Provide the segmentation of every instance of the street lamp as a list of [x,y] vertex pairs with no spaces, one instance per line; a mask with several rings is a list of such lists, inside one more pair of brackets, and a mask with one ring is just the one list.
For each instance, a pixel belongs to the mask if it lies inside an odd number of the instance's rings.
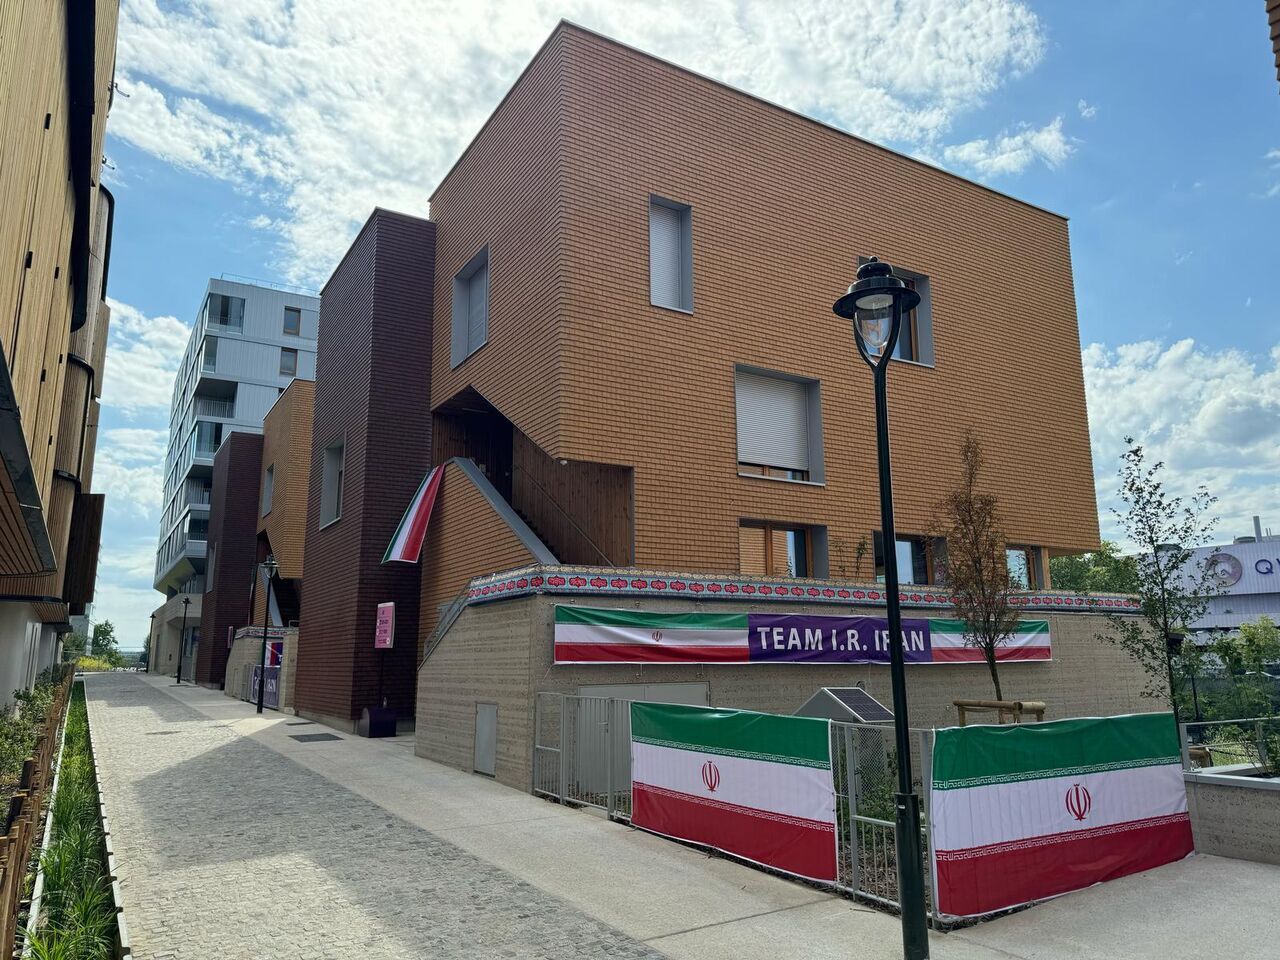
[[266,577],[266,593],[264,611],[264,620],[260,664],[259,686],[256,708],[258,714],[263,713],[266,678],[266,669],[268,634],[270,619],[271,581],[278,569],[278,564],[273,554],[269,554],[260,566]]
[[858,351],[873,373],[882,533],[898,778],[895,831],[899,893],[905,960],[927,960],[929,952],[921,854],[919,800],[913,790],[910,756],[910,743],[892,494],[886,389],[887,366],[898,341],[903,316],[919,305],[920,296],[893,273],[891,266],[873,257],[858,269],[857,280],[833,306],[836,315],[852,321]]
[[183,611],[182,623],[179,641],[179,655],[176,678],[176,684],[180,685],[182,681],[182,667],[185,650],[186,627],[188,610],[191,601],[189,596],[184,596],[182,601]]

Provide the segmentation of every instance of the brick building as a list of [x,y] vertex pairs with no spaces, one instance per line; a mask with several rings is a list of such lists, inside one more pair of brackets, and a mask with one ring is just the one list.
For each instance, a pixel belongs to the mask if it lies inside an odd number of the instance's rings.
[[[706,702],[766,710],[794,710],[820,685],[862,680],[875,690],[888,684],[884,667],[613,665],[567,667],[551,662],[551,606],[520,599],[530,593],[615,594],[628,610],[768,612],[769,578],[784,578],[772,596],[882,616],[881,593],[840,589],[851,582],[873,585],[890,561],[924,609],[945,610],[936,561],[946,545],[930,538],[936,501],[960,477],[959,440],[969,430],[981,441],[1006,523],[1011,570],[1029,591],[1025,602],[1072,608],[1053,620],[1055,662],[1009,664],[1005,683],[1021,695],[1048,699],[1060,713],[1133,708],[1140,687],[1121,658],[1093,656],[1091,609],[1047,592],[1049,557],[1096,548],[1099,538],[1066,219],[568,24],[561,23],[436,190],[430,207],[436,230],[431,397],[433,462],[446,467],[422,554],[418,752],[465,766],[497,753],[497,777],[526,785],[534,691],[637,690],[656,683],[696,681]],[[830,308],[870,254],[888,261],[923,297],[906,324],[889,382],[899,544],[879,544],[872,383],[847,326]],[[945,696],[990,696],[978,664],[930,668],[924,722],[943,722]],[[674,606],[658,592],[677,585],[702,594]],[[729,603],[730,592],[749,586],[756,598]],[[480,727],[504,746],[481,748]]]
[[[711,703],[774,710],[800,705],[819,683],[885,685],[884,667],[600,664],[568,667],[552,659],[552,597],[611,596],[628,610],[766,612],[781,601],[876,615],[884,562],[897,563],[910,602],[945,616],[935,560],[946,545],[930,539],[936,499],[960,477],[959,440],[970,429],[982,441],[1028,604],[1053,606],[1054,663],[1010,663],[1011,689],[1048,700],[1061,712],[1132,708],[1140,686],[1118,657],[1096,658],[1088,648],[1097,609],[1049,592],[1048,557],[1096,548],[1098,531],[1066,220],[566,23],[558,27],[432,195],[430,222],[375,211],[323,291],[296,699],[298,713],[347,727],[375,700],[374,616],[378,602],[396,601],[393,707],[403,720],[415,706],[405,682],[416,664],[418,752],[467,767],[484,752],[499,779],[526,784],[535,691],[628,690],[672,682]],[[872,387],[848,326],[830,311],[866,255],[888,260],[922,294],[889,377],[899,544],[879,545]],[[432,465],[443,471],[418,566],[379,563],[418,482]],[[981,663],[931,667],[925,721],[943,720],[944,694],[957,684],[989,696]],[[481,727],[502,746],[480,750]]]
[[98,183],[107,118],[112,103],[118,6],[116,0],[4,4],[0,17],[0,195],[5,201],[0,221],[0,705],[58,657],[59,636],[71,629],[70,616],[83,616],[93,596],[103,508],[103,496],[90,492],[110,312],[105,301],[115,200]]
[[[382,555],[432,455],[429,409],[434,227],[429,221],[376,209],[322,291],[307,498],[304,593],[297,652],[295,707],[297,714],[351,730],[365,708],[377,706],[380,678],[389,707],[402,719],[412,718],[418,650],[418,568],[381,565]],[[396,605],[394,649],[373,650],[377,606],[388,601]]]
[[[259,480],[263,469],[264,435],[237,431],[226,436],[213,458],[204,589],[197,617],[198,634],[187,642],[182,677],[207,686],[218,687],[223,683],[229,646],[227,640],[228,632],[250,624],[256,575]],[[175,673],[180,630],[160,632],[153,654],[152,672]]]
[[[913,282],[922,296],[889,379],[901,567],[908,584],[931,580],[927,537],[936,498],[959,477],[958,438],[969,429],[983,442],[1019,569],[1030,587],[1047,587],[1048,556],[1096,547],[1098,532],[1066,220],[573,26],[561,24],[431,198],[437,236],[431,393],[435,462],[468,456],[562,562],[870,580],[884,559],[879,545],[870,376],[854,353],[851,330],[830,311],[864,254],[879,254]],[[492,563],[477,550],[471,563],[424,579],[424,633],[433,630],[436,609]]]

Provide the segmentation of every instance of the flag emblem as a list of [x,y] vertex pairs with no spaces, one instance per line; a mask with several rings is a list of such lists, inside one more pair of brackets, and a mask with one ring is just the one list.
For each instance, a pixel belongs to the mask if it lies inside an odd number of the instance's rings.
[[1091,796],[1089,790],[1079,784],[1075,784],[1066,792],[1065,799],[1068,812],[1078,821],[1086,820],[1091,808]]
[[715,792],[720,782],[720,772],[716,764],[709,760],[702,766],[702,779],[709,792]]

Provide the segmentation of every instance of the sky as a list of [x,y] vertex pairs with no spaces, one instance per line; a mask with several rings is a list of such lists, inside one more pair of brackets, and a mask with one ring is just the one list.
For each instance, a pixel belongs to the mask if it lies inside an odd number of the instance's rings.
[[1280,96],[1263,5],[1260,1],[1198,4],[976,0],[630,0],[472,0],[467,4],[438,0],[122,0],[115,100],[108,126],[104,179],[117,199],[109,294],[113,310],[94,486],[108,495],[94,620],[112,619],[123,647],[138,647],[161,596],[151,589],[172,379],[209,277],[227,273],[319,288],[375,204],[425,216],[433,189],[561,17],[1068,217],[1103,536],[1114,536],[1115,475],[1126,434],[1167,464],[1175,492],[1206,484],[1217,497],[1222,539],[1249,532],[1254,512],[1280,532],[1280,292],[1275,254],[1280,213]]

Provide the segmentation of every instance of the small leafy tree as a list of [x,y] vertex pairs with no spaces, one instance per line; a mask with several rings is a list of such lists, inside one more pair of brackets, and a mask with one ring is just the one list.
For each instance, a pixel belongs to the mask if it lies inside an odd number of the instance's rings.
[[1081,593],[1115,593],[1138,594],[1138,575],[1137,558],[1133,556],[1121,556],[1114,542],[1103,540],[1098,551],[1078,555],[1054,557],[1050,559],[1050,575],[1053,586],[1057,589]]
[[124,659],[118,649],[114,631],[114,625],[108,620],[95,625],[92,632],[90,652],[91,656],[102,660],[113,666],[123,666]]
[[1105,612],[1108,629],[1098,635],[1102,640],[1116,644],[1136,662],[1146,674],[1145,696],[1168,701],[1176,723],[1179,718],[1178,701],[1183,697],[1189,674],[1177,664],[1179,636],[1203,616],[1214,589],[1208,569],[1193,558],[1193,549],[1208,542],[1217,519],[1208,514],[1217,499],[1201,486],[1188,499],[1168,493],[1163,483],[1164,462],[1148,465],[1143,447],[1131,437],[1124,438],[1127,448],[1121,459],[1119,496],[1124,508],[1111,511],[1129,541],[1137,548],[1136,567],[1140,617],[1136,618]]
[[89,645],[89,639],[84,633],[74,632],[65,635],[63,642],[63,657],[65,661],[73,662],[86,653]]
[[972,433],[967,433],[961,444],[962,475],[959,484],[942,499],[936,508],[935,535],[946,540],[946,585],[954,597],[956,618],[964,623],[966,644],[981,650],[990,672],[997,700],[1004,699],[997,664],[997,649],[1015,630],[1020,616],[1012,603],[1013,586],[1007,563],[1007,542],[996,496],[977,489],[984,458],[981,447]]

